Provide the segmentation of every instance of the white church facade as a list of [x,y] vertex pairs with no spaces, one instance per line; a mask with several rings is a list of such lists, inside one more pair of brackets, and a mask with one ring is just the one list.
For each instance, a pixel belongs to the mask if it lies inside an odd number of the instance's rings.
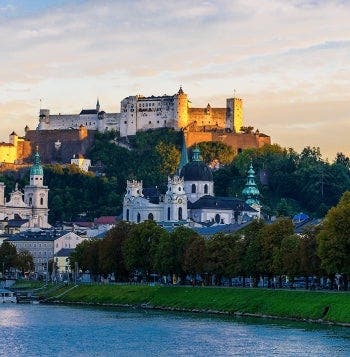
[[[240,199],[232,197],[214,197],[214,191],[213,176],[211,170],[200,158],[200,152],[198,148],[193,149],[193,159],[189,163],[187,159],[187,152],[184,145],[182,152],[181,162],[178,175],[172,177],[168,177],[167,190],[164,194],[160,194],[157,188],[143,188],[143,181],[127,181],[127,187],[123,205],[123,220],[131,222],[138,223],[148,220],[153,220],[161,224],[180,224],[184,225],[199,224],[205,225],[222,224],[231,224],[240,223],[247,219],[256,218],[260,218],[260,206],[258,201],[259,191],[254,191],[254,203],[251,199],[251,205]],[[252,197],[245,196],[248,199]]]
[[34,156],[34,162],[30,170],[30,176],[29,185],[26,185],[23,192],[19,190],[17,184],[14,191],[10,193],[10,197],[9,201],[6,201],[5,194],[5,187],[4,183],[0,182],[0,220],[11,220],[16,219],[27,220],[26,226],[29,228],[37,227],[38,228],[49,228],[50,226],[48,222],[48,196],[49,188],[43,184],[44,175],[38,150]]

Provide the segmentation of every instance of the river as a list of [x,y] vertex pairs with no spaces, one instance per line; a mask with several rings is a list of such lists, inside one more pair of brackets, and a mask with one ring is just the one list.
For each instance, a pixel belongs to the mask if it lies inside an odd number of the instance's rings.
[[0,356],[136,356],[227,356],[231,355],[244,356],[350,356],[350,329],[301,323],[279,322],[268,320],[235,318],[159,312],[155,311],[105,309],[82,307],[42,305],[20,305],[2,304],[0,308]]

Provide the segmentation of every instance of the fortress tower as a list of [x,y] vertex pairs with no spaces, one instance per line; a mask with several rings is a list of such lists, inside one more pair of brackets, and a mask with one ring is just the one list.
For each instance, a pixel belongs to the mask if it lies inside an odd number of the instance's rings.
[[178,92],[174,97],[175,105],[175,116],[176,114],[175,123],[175,128],[178,129],[182,128],[188,125],[188,97],[187,95],[183,90],[181,86]]
[[232,130],[236,133],[240,132],[240,130],[243,125],[243,110],[242,99],[236,98],[228,98],[226,102],[227,102],[226,111],[226,128]]

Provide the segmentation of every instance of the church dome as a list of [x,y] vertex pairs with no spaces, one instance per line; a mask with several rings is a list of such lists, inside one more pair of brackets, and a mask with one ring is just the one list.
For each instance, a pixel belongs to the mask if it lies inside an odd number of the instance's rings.
[[211,170],[204,162],[200,160],[199,156],[200,154],[200,150],[196,147],[193,151],[193,161],[189,163],[188,163],[181,169],[180,176],[184,178],[184,181],[213,181],[213,175]]

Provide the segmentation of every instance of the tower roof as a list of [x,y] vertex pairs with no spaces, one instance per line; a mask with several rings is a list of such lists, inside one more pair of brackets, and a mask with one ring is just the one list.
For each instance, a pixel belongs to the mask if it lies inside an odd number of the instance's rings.
[[38,147],[37,145],[35,156],[34,154],[33,164],[30,170],[30,175],[43,175],[43,169],[41,163],[40,156],[38,151]]
[[242,192],[242,194],[245,198],[246,199],[246,203],[250,205],[255,204],[259,204],[259,200],[260,192],[255,182],[255,172],[253,168],[252,161],[249,168],[247,172],[247,180],[244,188]]
[[184,166],[189,162],[188,158],[188,154],[186,144],[185,134],[183,132],[183,141],[181,153],[179,168],[179,171],[181,171]]

